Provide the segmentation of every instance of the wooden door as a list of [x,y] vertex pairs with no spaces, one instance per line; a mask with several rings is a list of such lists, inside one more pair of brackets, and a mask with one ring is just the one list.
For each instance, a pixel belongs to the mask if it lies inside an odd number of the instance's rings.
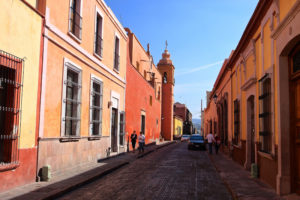
[[290,93],[291,113],[290,111],[291,117],[291,148],[292,156],[291,154],[292,166],[292,173],[293,171],[292,177],[294,177],[294,179],[292,183],[292,187],[294,191],[300,194],[300,45],[298,45],[291,54],[290,59]]
[[255,132],[254,115],[254,98],[252,95],[250,102],[249,101],[250,105],[250,126],[251,142],[251,163],[255,163]]
[[118,110],[114,108],[112,108],[112,112],[111,125],[111,146],[112,152],[117,152],[117,140],[118,136],[117,138],[118,121]]
[[292,107],[294,108],[291,112],[293,117],[291,121],[293,122],[292,125],[291,129],[292,133],[293,147],[292,152],[294,152],[294,156],[293,160],[294,164],[295,186],[295,190],[299,193],[300,193],[300,79],[298,79],[293,81],[292,85]]

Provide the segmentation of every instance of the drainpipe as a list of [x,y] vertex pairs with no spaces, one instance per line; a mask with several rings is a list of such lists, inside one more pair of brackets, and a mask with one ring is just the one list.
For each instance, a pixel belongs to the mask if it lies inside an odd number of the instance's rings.
[[39,181],[38,170],[39,170],[38,167],[39,149],[39,136],[40,118],[41,101],[42,85],[42,81],[43,67],[43,63],[44,45],[44,41],[45,23],[45,19],[43,15],[42,18],[42,22],[41,33],[40,52],[39,72],[38,87],[37,104],[36,123],[36,136],[35,140],[36,144],[35,145],[37,149],[36,168],[36,179],[37,183]]

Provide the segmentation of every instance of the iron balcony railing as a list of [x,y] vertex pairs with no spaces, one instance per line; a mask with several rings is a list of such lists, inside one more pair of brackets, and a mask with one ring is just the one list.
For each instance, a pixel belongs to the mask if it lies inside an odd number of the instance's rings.
[[70,32],[78,38],[81,39],[82,37],[82,18],[78,12],[77,13],[76,8],[70,7],[70,17],[69,22],[70,28]]

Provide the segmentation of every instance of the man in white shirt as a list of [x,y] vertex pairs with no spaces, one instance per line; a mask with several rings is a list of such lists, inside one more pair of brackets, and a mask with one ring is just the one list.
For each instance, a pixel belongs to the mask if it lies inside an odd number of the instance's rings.
[[140,132],[140,134],[138,138],[139,144],[139,153],[144,152],[145,137],[143,134],[143,132]]
[[213,135],[211,134],[213,133],[209,133],[206,137],[207,141],[208,141],[209,149],[209,153],[212,154],[212,145],[214,141],[215,143],[215,139]]

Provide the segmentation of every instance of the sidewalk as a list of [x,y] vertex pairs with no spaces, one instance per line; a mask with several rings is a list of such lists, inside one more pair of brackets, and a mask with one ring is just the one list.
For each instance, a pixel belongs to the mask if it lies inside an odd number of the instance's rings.
[[259,179],[251,178],[250,172],[246,170],[241,166],[232,160],[228,157],[221,153],[217,154],[219,155],[214,154],[209,156],[215,166],[225,184],[232,194],[234,199],[245,200],[279,200],[284,199],[276,194],[275,190],[269,186],[260,181]]
[[29,184],[1,193],[0,194],[0,199],[3,200],[9,199],[32,200],[48,199],[52,199],[56,198],[65,193],[92,181],[102,177],[132,162],[137,159],[141,158],[159,149],[177,142],[164,142],[154,145],[150,145],[145,148],[145,152],[142,154],[138,154],[138,151],[126,153],[121,154],[100,160],[96,163],[84,166],[78,167],[58,176],[53,177],[49,182],[37,182]]

